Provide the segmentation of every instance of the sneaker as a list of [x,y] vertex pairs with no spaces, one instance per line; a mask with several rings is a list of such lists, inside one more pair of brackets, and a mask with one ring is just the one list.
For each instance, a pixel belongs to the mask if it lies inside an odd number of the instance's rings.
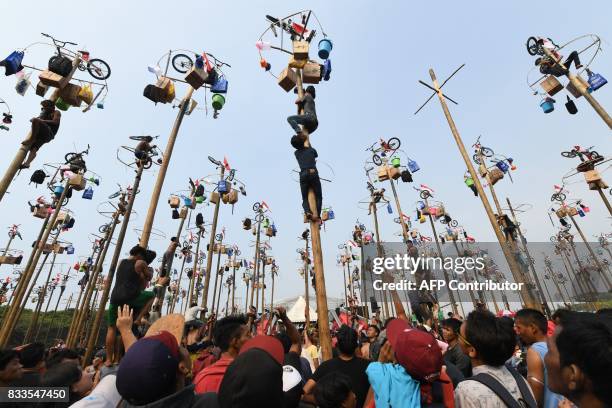
[[584,66],[581,64],[577,65],[576,64],[576,68],[577,70],[582,68]]

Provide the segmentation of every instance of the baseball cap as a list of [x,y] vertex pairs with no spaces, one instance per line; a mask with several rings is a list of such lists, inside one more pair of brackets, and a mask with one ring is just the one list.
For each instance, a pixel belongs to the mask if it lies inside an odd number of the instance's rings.
[[117,373],[116,383],[118,392],[125,400],[134,405],[145,405],[158,400],[170,394],[175,383],[179,362],[179,345],[174,335],[167,331],[163,331],[158,334],[140,339],[129,348],[121,361]]
[[173,335],[176,340],[177,344],[180,344],[182,339],[185,323],[185,319],[183,315],[179,314],[169,314],[162,317],[157,320],[150,326],[145,335],[145,338],[157,335],[161,332],[168,332]]
[[394,350],[395,357],[399,364],[403,366],[410,375],[419,380],[431,381],[438,377],[442,368],[443,360],[441,350],[435,338],[428,333],[411,327],[408,322],[402,319],[394,319],[387,327],[387,338]]
[[273,359],[279,363],[277,364],[283,365],[284,357],[284,350],[282,344],[279,340],[274,337],[265,335],[258,335],[246,341],[240,350],[240,354],[242,354],[253,348],[257,348],[267,352]]
[[296,386],[301,382],[302,378],[298,370],[294,367],[290,365],[283,365],[283,374],[282,378],[283,392],[287,392]]

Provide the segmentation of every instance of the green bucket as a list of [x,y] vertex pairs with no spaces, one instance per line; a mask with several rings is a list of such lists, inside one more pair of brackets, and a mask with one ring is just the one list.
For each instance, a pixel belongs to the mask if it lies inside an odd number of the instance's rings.
[[199,196],[195,198],[196,203],[199,204],[200,204],[204,202],[204,200],[203,196]]
[[58,98],[55,103],[55,105],[58,109],[62,111],[66,111],[69,109],[70,105],[64,101],[61,97],[58,97]]
[[216,110],[221,110],[223,107],[225,103],[225,99],[223,95],[219,94],[213,94],[212,99],[212,107]]
[[393,157],[391,160],[391,162],[392,166],[396,168],[400,167],[400,158],[398,157]]

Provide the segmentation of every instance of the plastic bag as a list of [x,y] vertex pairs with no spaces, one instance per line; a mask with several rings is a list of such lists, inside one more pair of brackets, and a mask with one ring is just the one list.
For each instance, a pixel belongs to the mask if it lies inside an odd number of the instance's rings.
[[31,74],[29,71],[28,73],[18,79],[15,89],[18,94],[22,96],[24,96],[31,84],[30,78]]
[[78,94],[79,99],[81,99],[85,104],[90,105],[93,101],[93,92],[90,84],[85,84],[85,85],[81,87],[81,89]]

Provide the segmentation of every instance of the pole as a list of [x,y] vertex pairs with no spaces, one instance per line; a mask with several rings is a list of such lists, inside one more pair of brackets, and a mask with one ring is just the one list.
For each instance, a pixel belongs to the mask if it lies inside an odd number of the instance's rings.
[[[65,313],[70,307],[73,297],[74,294],[72,292],[69,297],[68,301],[64,310]],[[58,330],[56,333],[56,339],[60,339],[61,338],[60,335],[63,331],[63,327],[61,323],[61,321],[59,327],[58,325]]]
[[265,310],[265,272],[267,260],[267,256],[263,256],[265,257],[262,260],[262,269],[261,290],[261,296],[262,314]]
[[[522,243],[523,248],[529,260],[529,265],[535,282],[539,293],[540,294],[545,311],[548,316],[551,316],[551,311],[549,308],[543,293],[541,285],[540,280],[535,269],[534,263],[528,248],[527,242],[522,232],[513,207],[508,197],[507,196],[506,201],[509,207],[513,220]],[[552,302],[552,300],[549,294],[549,298]]]
[[[45,283],[39,296],[40,300],[40,305],[32,316],[31,320],[24,339],[24,344],[27,344],[34,333],[34,328],[38,327],[34,341],[37,337],[39,328],[38,325],[38,321],[43,302],[47,292],[48,286],[55,263],[57,254],[58,253],[54,251],[50,267],[46,278]],[[53,291],[49,297],[45,311],[46,314],[50,303]]]
[[[192,272],[189,285],[189,292],[187,298],[187,304],[192,304],[194,297],[194,293],[195,281],[197,278],[197,273],[200,272],[199,267],[200,259],[199,255],[200,251],[199,251],[202,234],[203,233],[199,232],[196,244],[196,252],[194,256],[194,265],[192,269]],[[207,270],[205,274],[209,274],[209,270]]]
[[507,261],[513,276],[516,283],[522,283],[520,293],[524,303],[528,307],[539,309],[539,305],[525,286],[515,260],[509,250],[504,244],[505,240],[498,226],[492,209],[487,197],[485,195],[483,187],[464,146],[463,142],[454,122],[442,93],[440,89],[433,68],[429,72],[446,118],[461,155],[473,180],[476,187],[490,223]]
[[274,298],[275,280],[275,268],[272,268],[271,270],[272,282],[271,297],[270,312],[272,313],[274,309]]
[[[255,249],[254,263],[254,267],[251,286],[250,306],[253,307],[254,305],[254,299],[255,283],[258,278],[259,264],[259,251],[260,239],[261,221],[258,222]],[[248,304],[248,298],[247,301]]]
[[219,280],[219,268],[220,264],[221,250],[222,240],[221,240],[218,245],[218,250],[216,268],[214,269],[215,273],[214,288],[211,306],[210,310],[212,314],[216,309],[215,308],[216,296],[218,280]]
[[46,346],[48,339],[48,337],[50,333],[50,331],[55,321],[55,319],[57,315],[57,310],[59,306],[60,301],[65,290],[65,286],[61,286],[59,295],[52,315],[51,320],[48,325],[47,328],[43,342]]
[[609,292],[611,288],[612,290],[612,285],[609,279],[605,273],[603,267],[599,261],[587,240],[584,234],[575,219],[573,215],[568,215],[582,239],[590,254],[594,261],[597,266],[598,271],[606,285]]
[[348,305],[347,282],[346,271],[344,268],[344,263],[342,263],[343,279],[343,284],[345,300],[345,305],[348,309]]
[[[472,289],[471,286],[468,286],[469,290],[468,292],[473,304],[474,310],[477,306],[477,301]],[[452,241],[456,250],[458,257],[463,257],[457,244],[456,239],[453,239]],[[471,278],[470,276],[466,274],[466,281]],[[497,310],[497,305],[495,301],[494,303]],[[465,316],[465,311],[464,314]]]
[[175,292],[172,297],[170,308],[168,313],[172,314],[174,311],[178,297],[180,293],[181,283],[184,269],[186,261],[186,256],[183,256],[183,260],[182,262],[178,280]]
[[69,180],[66,180],[63,191],[56,203],[53,213],[50,217],[49,221],[45,228],[41,238],[36,244],[37,249],[34,254],[32,261],[22,275],[20,281],[23,280],[24,286],[19,287],[20,291],[14,297],[14,302],[7,315],[0,331],[0,348],[5,347],[14,329],[22,310],[20,307],[25,289],[31,277],[43,251],[42,250],[55,224],[62,206],[62,203],[66,196],[69,186]]
[[306,303],[305,306],[305,329],[309,328],[310,324],[310,314],[309,307],[310,309],[309,300],[309,280],[310,276],[309,255],[309,250],[308,239],[307,235],[305,240],[304,271],[304,290]]
[[[117,240],[115,248],[104,285],[99,305],[92,328],[97,332],[100,328],[106,306],[121,252],[131,215],[133,206],[138,190],[144,168],[143,163],[138,162],[138,167],[132,188],[132,192],[128,197],[127,205],[123,216],[122,225]],[[84,357],[84,361],[90,361],[95,344],[95,340],[93,337],[89,339]]]
[[[205,308],[207,307],[210,280],[210,276],[212,272],[212,257],[216,233],[217,224],[220,205],[221,201],[220,194],[217,202],[215,205],[213,220],[212,224],[207,257],[207,263],[205,273],[206,274],[204,282],[203,295],[201,306]],[[224,170],[225,172],[225,168],[222,164],[220,171],[220,180],[223,180]]]
[[13,235],[15,234],[11,235],[8,242],[6,247],[5,248],[3,252],[3,256],[7,256],[5,255],[7,254],[11,244],[14,239],[15,235]]
[[[325,361],[332,358],[332,351],[331,336],[329,326],[329,316],[326,291],[320,233],[320,222],[311,219],[310,224],[315,276],[315,288],[317,300],[317,311],[319,336],[322,355],[322,360]],[[310,188],[308,194],[308,199],[310,211],[313,215],[319,214],[319,210],[317,206],[314,190]],[[303,99],[304,91],[302,81],[302,69],[297,69],[297,88],[299,97]],[[306,133],[306,139],[305,146],[310,147],[309,135]],[[298,113],[302,113],[304,108],[298,107]]]
[[[377,208],[376,203],[375,204],[372,199],[371,207],[372,209],[372,213],[374,221],[376,241],[377,252],[377,256],[381,259],[384,255],[382,245],[381,236],[379,230],[379,226],[377,214]],[[385,318],[389,318],[386,302],[387,301],[383,302],[383,296],[379,296],[382,304],[383,304],[383,313],[385,314]],[[376,295],[377,291],[373,289],[374,299],[378,302]],[[400,213],[400,220],[402,216]],[[384,295],[384,290],[382,294]]]
[[236,251],[234,254],[234,259],[232,265],[233,269],[232,280],[232,293],[231,310],[231,314],[234,314],[235,308],[235,300],[236,280]]
[[[163,287],[158,287],[157,301],[159,308],[160,316],[162,311],[165,294],[167,285],[161,286]],[[167,261],[166,267],[167,271],[162,270],[160,274],[161,277],[165,277],[163,272],[167,272],[169,278],[172,274],[172,267],[174,256],[176,252],[176,247]],[[186,208],[185,216],[181,218],[176,236],[177,241],[180,242],[180,238],[185,221],[188,217],[189,209],[188,207],[183,207]]]
[[147,248],[159,199],[165,178],[179,130],[186,112],[187,112],[194,89],[190,85],[179,106],[179,110],[172,129],[164,154],[164,160],[160,166],[158,176],[152,192],[151,199],[143,228],[142,235],[140,239],[140,247]]

